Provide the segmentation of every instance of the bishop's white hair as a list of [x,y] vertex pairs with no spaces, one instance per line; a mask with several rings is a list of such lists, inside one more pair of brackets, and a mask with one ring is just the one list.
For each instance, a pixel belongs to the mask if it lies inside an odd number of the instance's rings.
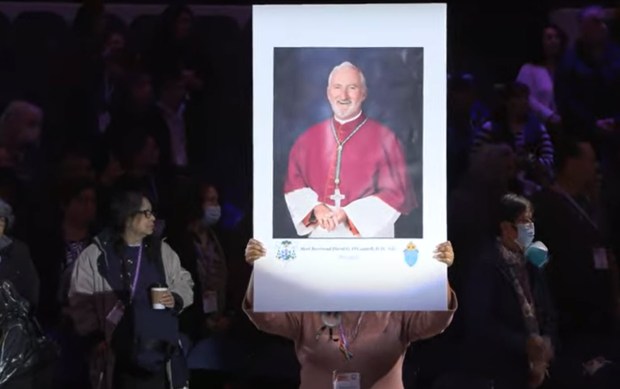
[[350,68],[355,70],[359,73],[363,89],[366,90],[367,88],[365,77],[362,71],[356,66],[350,62],[349,61],[345,61],[338,65],[333,68],[329,75],[328,80],[328,86],[331,85],[332,78],[334,73],[339,70],[345,68]]

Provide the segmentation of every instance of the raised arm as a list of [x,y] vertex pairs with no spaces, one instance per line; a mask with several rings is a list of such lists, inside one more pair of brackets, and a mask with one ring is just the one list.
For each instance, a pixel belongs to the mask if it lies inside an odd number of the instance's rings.
[[[287,313],[289,312],[276,313],[254,312],[254,294],[253,292],[254,286],[252,273],[242,308],[248,317],[259,330],[272,334],[277,335],[293,340],[297,340],[301,334],[302,318],[302,313]],[[246,261],[252,265],[257,260],[265,256],[266,252],[262,244],[251,238],[246,248]]]
[[[429,338],[437,335],[443,332],[450,324],[458,305],[456,295],[447,283],[448,309],[445,311],[427,311],[407,312],[403,313],[403,318],[402,322],[403,326],[403,334],[405,343],[410,343],[415,341]],[[440,262],[445,263],[448,267],[452,265],[454,261],[454,254],[452,246],[450,242],[446,242],[437,246],[433,257]]]

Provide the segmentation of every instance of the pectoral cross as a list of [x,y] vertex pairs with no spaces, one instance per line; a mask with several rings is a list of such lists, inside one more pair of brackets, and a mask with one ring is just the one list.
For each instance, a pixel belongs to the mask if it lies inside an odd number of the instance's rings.
[[335,141],[338,146],[337,151],[336,165],[334,182],[336,186],[334,194],[330,196],[330,199],[333,200],[337,209],[340,209],[341,205],[341,201],[346,197],[340,191],[338,187],[341,181],[340,177],[342,161],[342,155],[344,146],[362,127],[366,123],[368,119],[366,118],[341,142],[339,139],[334,126],[333,120],[330,121],[331,128]]
[[337,209],[340,209],[341,205],[341,200],[345,199],[346,196],[340,192],[339,188],[337,186],[336,188],[333,195],[330,196],[330,199],[333,200]]

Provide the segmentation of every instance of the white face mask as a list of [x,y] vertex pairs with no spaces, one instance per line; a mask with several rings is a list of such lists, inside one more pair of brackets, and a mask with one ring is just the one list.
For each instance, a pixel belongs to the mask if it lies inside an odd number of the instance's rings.
[[203,220],[204,225],[211,227],[212,226],[218,223],[221,217],[221,208],[218,204],[218,206],[208,206],[204,209]]

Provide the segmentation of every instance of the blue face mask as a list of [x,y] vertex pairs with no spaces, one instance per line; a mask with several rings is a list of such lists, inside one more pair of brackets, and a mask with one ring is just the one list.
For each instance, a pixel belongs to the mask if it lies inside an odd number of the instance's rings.
[[210,227],[213,226],[218,223],[221,217],[221,207],[219,206],[208,206],[204,209],[203,222],[205,225]]
[[525,254],[525,258],[536,267],[541,268],[547,264],[548,260],[548,250],[546,246],[541,242],[535,242],[526,249]]
[[533,223],[519,223],[517,225],[518,235],[516,241],[523,250],[527,249],[532,243],[534,239],[535,233],[535,228]]

